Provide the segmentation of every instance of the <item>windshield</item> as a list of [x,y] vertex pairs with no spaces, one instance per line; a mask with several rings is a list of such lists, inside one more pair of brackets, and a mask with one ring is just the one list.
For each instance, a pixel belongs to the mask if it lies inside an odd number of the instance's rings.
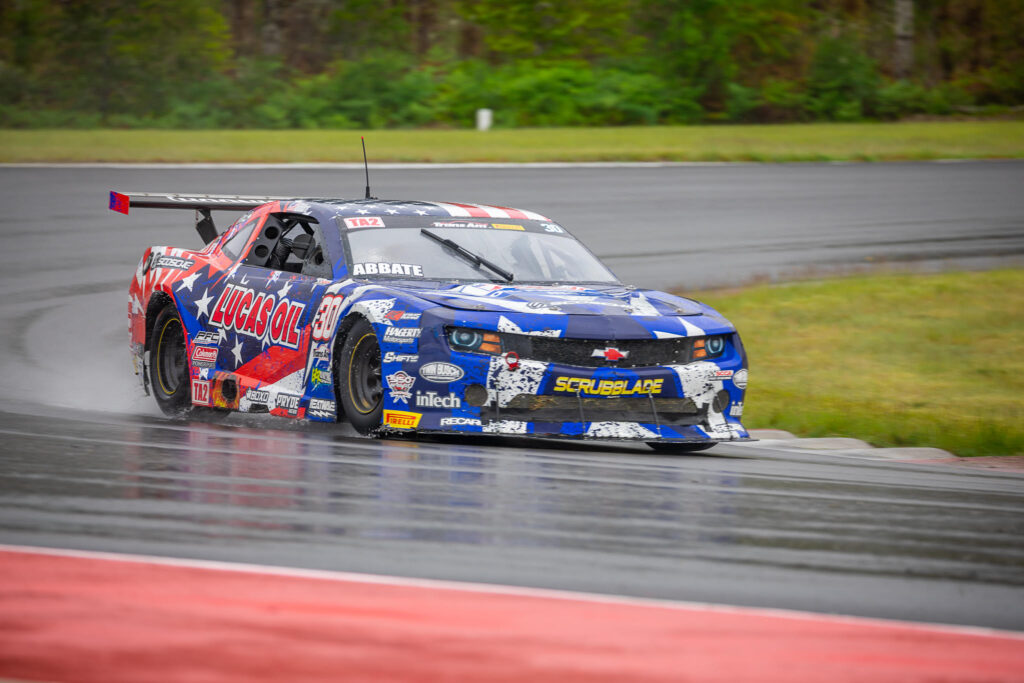
[[[515,282],[550,283],[619,283],[614,275],[580,243],[566,233],[556,234],[523,231],[519,229],[447,228],[427,223],[423,226],[440,238],[451,240],[464,249],[511,273]],[[422,233],[418,227],[350,230],[347,235],[352,261],[352,277],[403,277],[407,278],[506,281],[501,276],[484,265],[477,264]]]

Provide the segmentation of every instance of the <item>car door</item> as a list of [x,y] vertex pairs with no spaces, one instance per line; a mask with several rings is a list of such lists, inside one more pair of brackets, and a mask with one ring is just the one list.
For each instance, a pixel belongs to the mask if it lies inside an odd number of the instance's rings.
[[271,212],[215,290],[206,323],[208,332],[217,336],[218,348],[216,370],[220,377],[218,403],[245,410],[297,416],[300,396],[304,393],[306,360],[309,348],[309,327],[318,302],[330,281],[330,265],[325,257],[322,235],[314,217]]

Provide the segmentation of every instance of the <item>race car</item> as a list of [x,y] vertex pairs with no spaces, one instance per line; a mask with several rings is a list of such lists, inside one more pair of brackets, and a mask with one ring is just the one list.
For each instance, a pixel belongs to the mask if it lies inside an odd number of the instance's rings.
[[[363,435],[475,433],[556,438],[643,441],[658,451],[700,451],[720,442],[752,440],[740,421],[748,376],[746,356],[737,329],[713,309],[694,300],[625,285],[561,224],[533,211],[465,203],[363,199],[316,199],[110,192],[110,209],[128,214],[130,207],[195,209],[203,249],[151,246],[142,256],[129,289],[130,346],[136,373],[164,413],[177,416],[236,411],[329,422],[346,420]],[[213,210],[244,212],[227,230],[218,234],[212,219]]]

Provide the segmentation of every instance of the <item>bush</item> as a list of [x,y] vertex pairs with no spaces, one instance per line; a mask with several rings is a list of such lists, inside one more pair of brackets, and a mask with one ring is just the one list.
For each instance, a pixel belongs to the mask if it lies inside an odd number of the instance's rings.
[[767,79],[762,86],[759,97],[759,105],[757,109],[757,120],[764,122],[792,122],[807,120],[807,95],[802,91],[797,83],[774,79]]
[[879,78],[875,63],[863,53],[853,41],[843,37],[822,39],[819,43],[810,67],[808,82],[808,110],[816,119],[843,121],[859,120],[872,105],[878,88]]

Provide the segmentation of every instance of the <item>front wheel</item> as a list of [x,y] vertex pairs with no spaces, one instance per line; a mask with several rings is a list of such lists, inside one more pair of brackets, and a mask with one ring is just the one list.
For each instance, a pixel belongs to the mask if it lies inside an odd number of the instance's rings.
[[364,319],[360,319],[349,329],[338,356],[336,385],[339,399],[353,427],[360,433],[366,435],[380,427],[383,408],[383,390],[380,347],[372,325]]
[[674,442],[647,442],[647,445],[655,451],[672,454],[684,454],[702,451],[712,448],[717,443],[696,443]]

